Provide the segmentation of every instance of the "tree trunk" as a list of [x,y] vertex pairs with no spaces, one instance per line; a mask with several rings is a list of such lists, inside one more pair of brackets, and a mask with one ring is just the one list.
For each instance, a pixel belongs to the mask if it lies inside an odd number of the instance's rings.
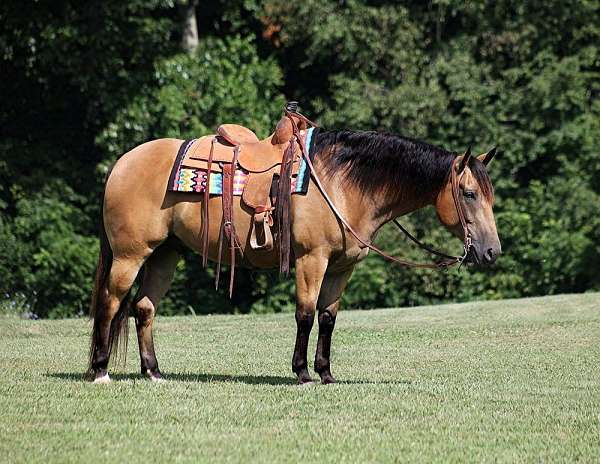
[[198,0],[189,0],[181,7],[183,16],[182,27],[182,47],[186,52],[192,53],[198,45],[198,30],[196,16],[196,8],[198,4]]

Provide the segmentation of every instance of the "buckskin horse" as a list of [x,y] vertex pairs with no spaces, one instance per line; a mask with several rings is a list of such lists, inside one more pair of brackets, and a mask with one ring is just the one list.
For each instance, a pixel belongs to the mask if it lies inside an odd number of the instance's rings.
[[[179,257],[178,250],[182,243],[213,261],[229,260],[232,274],[237,262],[246,267],[263,269],[295,266],[297,335],[291,366],[300,384],[311,382],[307,360],[307,346],[315,315],[319,326],[314,368],[324,384],[336,382],[330,370],[330,346],[340,299],[356,264],[371,250],[400,265],[439,268],[463,262],[490,266],[502,251],[493,214],[493,188],[485,167],[495,154],[495,148],[475,158],[469,152],[457,154],[412,138],[369,131],[319,131],[290,105],[272,136],[260,142],[249,129],[233,125],[220,126],[218,134],[191,141],[160,139],[145,143],[124,154],[114,165],[105,182],[99,256],[91,306],[93,324],[88,375],[97,383],[109,383],[108,362],[122,335],[127,336],[128,306],[126,298],[139,272],[142,280],[133,300],[142,374],[156,381],[161,379],[151,331],[158,304],[169,288]],[[434,264],[416,264],[388,255],[371,243],[382,226],[397,218],[432,204],[442,225],[464,242],[464,254],[457,258],[420,246],[446,259]],[[204,194],[171,191],[174,168],[186,159],[204,175]],[[289,196],[292,176],[299,173],[299,162],[307,172],[307,192]],[[237,171],[244,173],[244,192],[236,197],[234,179]],[[210,179],[221,181],[222,194],[215,196]],[[273,180],[278,180],[277,194],[273,197]]]

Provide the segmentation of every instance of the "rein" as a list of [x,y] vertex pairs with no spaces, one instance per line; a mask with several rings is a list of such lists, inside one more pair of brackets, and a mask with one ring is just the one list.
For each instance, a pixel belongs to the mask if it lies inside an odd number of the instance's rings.
[[466,258],[472,245],[472,241],[465,216],[459,200],[460,196],[460,180],[463,173],[459,176],[456,169],[460,159],[456,157],[451,166],[451,172],[452,194],[454,202],[464,235],[464,252],[462,256],[452,256],[435,250],[422,243],[405,229],[395,218],[393,222],[407,237],[421,248],[435,255],[446,259],[437,263],[417,263],[399,258],[388,254],[360,236],[342,215],[326,191],[311,161],[297,125],[292,116],[316,128],[315,124],[298,112],[285,109],[285,114],[291,122],[294,135],[300,146],[302,154],[311,172],[314,181],[325,200],[337,219],[342,223],[359,243],[378,254],[386,260],[406,267],[440,269],[446,269],[451,266],[462,263]]

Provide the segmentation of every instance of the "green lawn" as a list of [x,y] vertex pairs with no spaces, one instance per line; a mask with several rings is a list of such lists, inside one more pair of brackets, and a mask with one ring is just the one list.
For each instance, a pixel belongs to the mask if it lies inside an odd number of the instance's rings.
[[358,462],[429,461],[452,462],[477,461],[600,461],[600,293],[407,309],[341,312],[333,339],[332,364],[338,385],[297,387],[289,369],[295,333],[294,315],[180,317],[158,319],[155,336],[160,367],[170,381],[157,385],[139,377],[136,339],[131,333],[127,368],[115,371],[111,386],[95,385],[82,381],[87,356],[89,324],[88,320],[26,321],[8,317],[0,318],[0,462],[162,462],[166,461],[211,462]]

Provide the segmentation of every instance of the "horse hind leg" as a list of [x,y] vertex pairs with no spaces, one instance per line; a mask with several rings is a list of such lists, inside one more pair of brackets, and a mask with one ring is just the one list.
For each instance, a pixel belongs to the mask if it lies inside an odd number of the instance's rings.
[[154,347],[152,328],[157,307],[160,301],[169,289],[180,255],[170,244],[166,243],[154,251],[145,263],[141,287],[136,296],[134,305],[135,309],[136,325],[141,367],[141,373],[154,381],[163,380],[159,369]]
[[96,301],[94,311],[94,319],[90,357],[90,366],[88,374],[93,375],[95,383],[110,383],[110,378],[108,374],[108,364],[112,353],[118,348],[121,336],[125,337],[125,342],[122,346],[125,355],[128,323],[128,304],[125,300],[134,282],[142,263],[143,259],[127,258],[129,259],[112,259],[106,284],[96,289]]

